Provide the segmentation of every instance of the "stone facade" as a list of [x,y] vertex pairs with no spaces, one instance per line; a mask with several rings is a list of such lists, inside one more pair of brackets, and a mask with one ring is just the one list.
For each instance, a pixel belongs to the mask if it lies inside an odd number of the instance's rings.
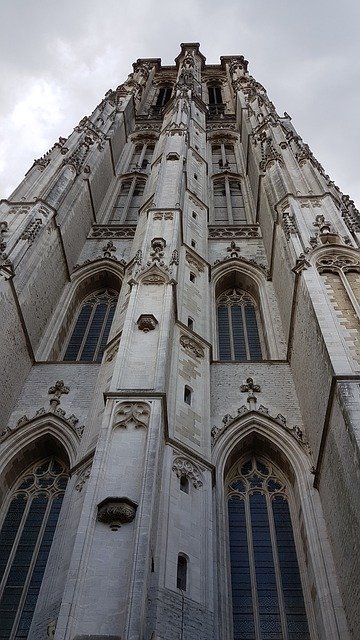
[[[67,140],[62,138],[33,165],[10,199],[0,201],[0,303],[1,333],[0,484],[3,503],[0,521],[2,527],[15,482],[34,464],[53,455],[68,468],[69,479],[33,616],[28,625],[27,640],[200,640],[240,639],[233,627],[226,479],[235,462],[250,454],[272,461],[290,484],[292,521],[311,640],[356,640],[360,605],[359,493],[360,275],[360,215],[350,198],[342,194],[301,139],[287,114],[279,116],[262,86],[249,73],[243,56],[222,57],[219,65],[207,65],[197,43],[183,44],[174,66],[162,66],[159,59],[138,59],[126,81],[108,93],[90,116],[82,119]],[[216,310],[222,295],[239,297],[239,291],[249,299],[256,318],[261,358],[252,358],[249,333],[244,357],[224,357],[218,338],[220,320]],[[67,355],[81,305],[103,291],[118,297],[111,328],[97,358]],[[4,638],[14,639],[19,617]],[[185,583],[179,577],[179,566],[186,566]],[[6,589],[6,573],[0,589]]]

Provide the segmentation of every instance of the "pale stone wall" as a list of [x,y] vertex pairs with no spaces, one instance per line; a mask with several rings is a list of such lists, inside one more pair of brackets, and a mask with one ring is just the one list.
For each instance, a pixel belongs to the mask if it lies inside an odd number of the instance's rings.
[[[69,461],[71,475],[28,640],[45,638],[48,625],[56,626],[55,640],[163,640],[232,639],[232,620],[224,482],[227,469],[241,453],[242,443],[255,443],[287,471],[294,489],[294,528],[308,601],[313,635],[321,640],[355,640],[358,609],[358,570],[350,552],[358,544],[357,485],[359,480],[358,313],[359,275],[350,271],[346,291],[336,274],[319,275],[317,262],[335,253],[356,260],[357,215],[328,178],[294,130],[287,115],[279,117],[262,86],[248,75],[244,60],[223,58],[220,65],[206,66],[196,44],[183,45],[176,67],[161,67],[160,60],[141,60],[134,64],[134,75],[106,96],[90,117],[82,120],[68,139],[59,141],[30,171],[10,200],[0,203],[4,226],[1,232],[12,264],[0,262],[1,364],[4,436],[0,437],[0,455],[7,469],[1,485],[4,491],[30,458],[56,452]],[[233,283],[246,289],[257,303],[264,362],[219,362],[217,343],[216,296]],[[106,286],[121,291],[102,364],[60,362],[81,301],[90,292]],[[233,145],[238,173],[223,171],[241,182],[247,225],[213,224],[211,144],[220,138]],[[123,174],[128,172],[135,145],[148,136],[156,145],[151,165],[142,174],[147,181],[137,226],[113,224],[111,214]],[[107,497],[127,497],[137,505],[135,518],[115,531],[98,519],[98,504]],[[220,83],[223,99],[218,116],[207,112],[208,88]],[[188,559],[188,583],[184,594],[177,587],[177,560],[180,553]],[[152,109],[160,88],[178,82],[162,114]],[[55,411],[48,389],[60,379],[68,388]],[[188,479],[188,492],[180,490],[180,476]],[[185,385],[191,390],[191,403],[185,401]],[[261,388],[252,394],[249,379]],[[334,375],[342,376],[334,393]]]

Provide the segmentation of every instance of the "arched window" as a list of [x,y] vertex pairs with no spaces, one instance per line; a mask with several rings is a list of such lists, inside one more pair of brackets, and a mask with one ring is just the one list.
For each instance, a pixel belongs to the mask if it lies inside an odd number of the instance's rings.
[[213,182],[214,219],[214,223],[235,224],[247,223],[246,217],[240,181],[237,179],[226,176],[225,177],[218,179]]
[[247,361],[258,361],[262,360],[262,353],[257,320],[256,307],[254,300],[247,292],[234,288],[223,293],[218,300],[217,310],[218,324],[219,350],[219,359],[224,360]]
[[138,219],[138,211],[142,203],[142,198],[145,187],[145,179],[134,177],[122,181],[119,192],[112,210],[111,221],[122,223],[136,223]]
[[231,572],[234,640],[310,640],[309,630],[289,505],[289,492],[286,482],[272,465],[251,457],[243,464],[238,464],[232,469],[227,483]]
[[335,309],[339,323],[341,332],[344,336],[347,350],[352,359],[358,364],[360,363],[360,262],[357,257],[346,255],[338,255],[327,255],[319,259],[317,263],[317,267],[321,275],[331,302]]
[[58,518],[67,482],[67,473],[63,464],[54,458],[50,458],[31,467],[14,487],[11,493],[5,515],[0,531],[0,639],[5,640],[22,640],[27,638],[36,604]]
[[64,361],[101,362],[104,349],[106,345],[114,314],[117,300],[117,293],[111,290],[103,290],[94,293],[87,297],[83,302],[70,338],[63,359]]
[[186,591],[187,583],[187,559],[183,554],[179,554],[178,556],[177,569],[177,588],[183,590],[181,591]]

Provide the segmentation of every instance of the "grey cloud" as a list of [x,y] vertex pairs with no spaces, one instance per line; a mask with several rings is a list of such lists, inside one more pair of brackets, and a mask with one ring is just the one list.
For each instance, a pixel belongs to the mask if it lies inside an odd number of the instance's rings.
[[[202,51],[209,63],[218,63],[220,55],[242,53],[249,59],[251,72],[267,89],[279,112],[286,111],[292,115],[294,125],[339,187],[360,203],[360,188],[358,180],[358,153],[360,138],[357,122],[360,103],[359,75],[360,63],[358,30],[360,7],[357,0],[349,0],[339,3],[334,0],[305,0],[301,2],[285,0],[226,0],[220,3],[213,0],[185,0],[181,2],[158,0],[104,0],[100,3],[94,0],[33,0],[13,0],[0,8],[3,29],[0,44],[0,70],[2,81],[0,88],[0,192],[6,196],[19,182],[34,158],[47,150],[59,135],[67,135],[82,116],[89,113],[100,100],[108,88],[118,86],[131,70],[131,63],[139,57],[161,57],[164,64],[172,64],[182,41],[200,41]],[[26,118],[16,120],[16,113],[28,105],[30,125],[26,125]],[[51,95],[58,97],[53,118],[45,103],[53,104]]]

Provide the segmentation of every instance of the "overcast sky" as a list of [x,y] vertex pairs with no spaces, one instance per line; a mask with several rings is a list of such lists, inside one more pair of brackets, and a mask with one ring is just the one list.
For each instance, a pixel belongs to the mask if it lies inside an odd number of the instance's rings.
[[140,57],[161,57],[163,64],[172,64],[179,51],[180,42],[198,41],[208,63],[219,63],[219,55],[242,54],[249,60],[249,71],[267,90],[279,113],[288,112],[292,117],[294,126],[334,181],[360,205],[359,157],[360,139],[359,125],[360,105],[360,0],[181,0],[42,0],[0,0],[1,41],[0,50],[0,197],[8,197],[34,160],[48,150],[60,135],[66,137],[82,117],[90,113],[109,88],[114,88],[126,78],[134,61]]

